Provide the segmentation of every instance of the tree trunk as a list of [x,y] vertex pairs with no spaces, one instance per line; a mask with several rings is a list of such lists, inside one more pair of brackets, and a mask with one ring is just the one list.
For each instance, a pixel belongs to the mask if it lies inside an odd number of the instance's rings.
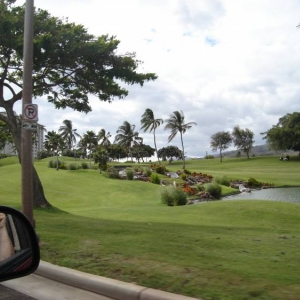
[[184,148],[183,141],[182,132],[180,132],[181,140],[182,147],[183,161],[183,169],[185,169],[185,159]]
[[43,187],[37,172],[33,165],[33,205],[36,207],[48,207],[52,205],[47,201],[47,200],[44,194],[44,192]]
[[159,159],[157,148],[156,141],[155,132],[155,128],[154,130],[154,134],[153,132],[154,136],[154,143],[157,157],[159,165],[161,164],[160,160]]

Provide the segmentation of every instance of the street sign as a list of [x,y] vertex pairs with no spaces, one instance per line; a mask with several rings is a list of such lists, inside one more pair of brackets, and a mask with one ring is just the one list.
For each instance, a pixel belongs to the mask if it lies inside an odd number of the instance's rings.
[[26,130],[37,131],[37,124],[36,122],[24,121],[22,123],[22,128]]
[[23,116],[23,120],[30,121],[38,121],[38,105],[29,103],[31,104],[25,104],[24,107]]

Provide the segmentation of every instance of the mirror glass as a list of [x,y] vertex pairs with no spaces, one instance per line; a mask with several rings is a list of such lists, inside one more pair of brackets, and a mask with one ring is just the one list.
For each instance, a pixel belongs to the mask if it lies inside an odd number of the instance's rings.
[[27,218],[20,211],[4,206],[0,206],[0,281],[21,277],[29,274],[35,271],[39,264],[40,258],[38,239],[33,227]]

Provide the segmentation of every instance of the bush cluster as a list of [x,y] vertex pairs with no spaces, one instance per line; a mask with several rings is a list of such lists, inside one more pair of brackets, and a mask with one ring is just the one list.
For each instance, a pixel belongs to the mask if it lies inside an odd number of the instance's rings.
[[72,163],[70,164],[69,165],[69,170],[77,170],[78,168],[77,164],[73,163]]
[[143,174],[149,177],[150,177],[152,172],[150,168],[149,167],[145,167],[143,170]]
[[215,182],[211,182],[213,183],[207,183],[205,186],[205,191],[207,192],[213,197],[217,199],[221,197],[221,185]]
[[180,173],[180,178],[185,181],[186,181],[187,177],[187,174],[183,173],[181,175]]
[[272,186],[275,184],[271,183],[260,182],[253,178],[249,178],[248,181],[248,185],[254,187],[270,186]]
[[[73,163],[67,164],[64,162],[58,159],[58,169],[65,170],[74,170],[85,169],[89,169],[89,165],[85,162],[81,162],[81,165],[76,164],[78,163]],[[48,167],[51,168],[57,168],[57,162],[56,157],[55,159],[49,160],[48,163]],[[95,167],[96,169],[96,166]]]
[[191,175],[191,171],[190,171],[186,169],[183,170],[184,174]]
[[161,192],[161,200],[163,204],[167,204],[169,206],[175,206],[186,205],[187,201],[187,196],[185,192],[183,190],[179,189],[176,188],[172,186],[168,186],[168,187],[163,188]]
[[200,192],[205,191],[205,186],[202,184],[197,184],[195,188]]
[[230,181],[225,175],[221,177],[215,177],[213,180],[213,182],[215,182],[221,185],[228,186],[229,188],[230,184]]
[[150,176],[150,182],[154,184],[160,184],[160,179],[158,175],[159,174],[152,173]]
[[248,181],[248,185],[251,186],[259,187],[263,185],[260,183],[260,182],[253,178],[249,178]]
[[155,172],[161,174],[165,174],[167,171],[166,167],[161,165],[153,164],[151,164],[151,168],[154,169]]
[[82,162],[81,165],[82,169],[88,169],[89,168],[88,163],[84,162]]
[[134,176],[134,171],[132,169],[128,168],[126,170],[126,178],[129,180],[133,180]]
[[51,160],[49,160],[48,165],[49,168],[57,168],[57,165],[59,169],[60,168],[61,162],[60,160],[55,160],[57,159],[53,160],[55,159]]

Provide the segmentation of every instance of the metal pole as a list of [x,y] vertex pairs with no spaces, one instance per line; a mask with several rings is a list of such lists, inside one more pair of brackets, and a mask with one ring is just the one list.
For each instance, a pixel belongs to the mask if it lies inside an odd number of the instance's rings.
[[[22,174],[21,172],[22,180],[22,211],[28,218],[32,224],[34,224],[33,217],[33,175],[32,152],[32,132],[22,127],[21,138],[21,164]],[[24,67],[23,68],[23,91],[22,98],[23,96],[22,119],[22,123],[24,119],[24,105],[32,103],[32,80],[33,58],[33,30],[34,8],[34,0],[26,0],[25,12],[24,33],[23,58]]]

